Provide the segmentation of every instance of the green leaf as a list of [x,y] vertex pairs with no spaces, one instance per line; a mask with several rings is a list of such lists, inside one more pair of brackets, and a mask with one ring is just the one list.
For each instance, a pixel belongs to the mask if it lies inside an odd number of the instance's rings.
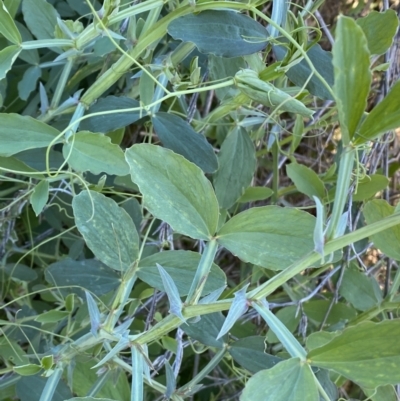
[[347,145],[354,135],[356,131],[367,104],[367,99],[370,89],[371,82],[370,59],[370,55],[365,36],[362,30],[352,18],[340,16],[338,22],[336,30],[336,39],[333,49],[333,60],[335,75],[335,81],[334,90],[337,104],[344,143]]
[[291,359],[280,362],[275,366],[270,369],[261,371],[257,373],[248,380],[239,401],[319,401],[318,391],[313,374],[309,366],[305,364],[298,358],[291,358]]
[[0,276],[0,281],[3,281],[5,274],[6,276],[6,280],[10,278],[14,280],[24,281],[28,282],[36,280],[38,276],[35,270],[25,265],[21,264],[7,263],[9,264],[2,264],[0,267],[1,271]]
[[29,376],[38,374],[42,369],[43,368],[39,365],[32,364],[28,364],[26,365],[14,366],[13,369],[16,374],[23,376]]
[[3,2],[12,18],[14,18],[19,8],[21,1],[22,0],[4,0]]
[[213,177],[213,181],[217,198],[221,208],[229,209],[243,194],[245,190],[250,184],[253,177],[257,162],[255,154],[255,148],[246,130],[242,127],[235,127],[223,142],[218,158],[220,167]]
[[[22,50],[19,56],[20,59],[25,61],[29,64],[34,65],[38,65],[40,61],[40,59],[38,49],[32,49],[28,50]],[[15,21],[15,23],[22,37],[23,42],[35,40],[34,39],[32,35],[28,29],[21,23],[17,21]],[[15,1],[13,0],[12,1],[15,3]]]
[[[0,114],[0,140],[1,144],[0,151],[0,156],[10,156],[19,152],[29,149],[46,147],[59,135],[59,131],[52,127],[29,116],[23,116],[16,114],[4,114]],[[55,144],[61,142],[61,138],[53,143]]]
[[369,389],[363,388],[363,390],[367,397],[370,397],[372,401],[398,401],[398,398],[397,393],[393,385],[387,385],[385,386],[381,386],[375,389]]
[[181,325],[182,330],[184,330],[187,335],[203,344],[203,345],[215,348],[223,348],[224,344],[225,338],[216,339],[225,319],[221,312],[217,312],[201,316],[201,319],[195,323],[189,322]]
[[377,138],[383,133],[391,130],[400,127],[400,79],[393,86],[388,94],[369,114],[364,120],[354,141],[354,145],[359,145]]
[[154,93],[155,85],[154,79],[151,79],[151,71],[147,68],[144,69],[148,72],[146,73],[143,69],[139,80],[140,101],[145,105],[149,105],[152,101]]
[[87,245],[98,259],[108,266],[116,270],[124,271],[137,260],[139,249],[139,240],[137,232],[133,222],[125,210],[119,207],[114,200],[94,191],[84,191],[74,197],[72,204],[77,227],[85,240]]
[[[44,377],[37,375],[35,376],[25,376],[21,378],[18,382],[16,386],[16,390],[17,396],[21,401],[25,401],[40,400],[42,393],[48,379]],[[58,383],[51,401],[63,401],[72,397],[71,391],[64,381],[60,380]]]
[[310,198],[314,196],[322,200],[325,196],[325,189],[324,184],[316,173],[316,172],[304,165],[296,163],[292,163],[286,166],[286,170],[289,177],[294,183],[298,191],[306,195]]
[[249,337],[243,338],[230,344],[229,351],[234,360],[244,368],[253,373],[256,373],[264,369],[270,369],[283,359],[269,354],[265,353],[265,338],[262,336],[251,336]]
[[27,100],[29,96],[36,88],[37,82],[41,75],[42,71],[39,66],[30,66],[25,72],[22,79],[18,84],[18,91],[19,97],[23,100]]
[[[389,257],[400,261],[400,224],[389,229],[382,231],[378,234],[371,236],[371,239],[376,247],[378,248]],[[381,220],[385,217],[392,215],[395,211],[395,208],[383,200],[376,199],[369,202],[365,205],[363,212],[367,225]]]
[[384,321],[380,323],[366,322],[348,328],[330,342],[322,347],[312,350],[308,355],[308,359],[312,365],[336,371],[338,373],[362,386],[375,388],[382,385],[391,384],[396,384],[400,382],[400,343],[398,340],[400,333],[400,319]]
[[351,267],[345,269],[342,283],[339,289],[340,294],[357,309],[362,311],[366,311],[379,305],[382,301],[382,293],[377,282],[373,277],[369,277],[365,274]]
[[10,14],[3,1],[0,0],[0,33],[7,39],[14,44],[20,45],[22,41],[21,36],[14,22],[13,18]]
[[57,17],[59,17],[58,13],[51,4],[44,0],[24,0],[22,3],[22,11],[25,22],[31,33],[38,39],[45,39],[54,38],[54,34],[57,23]]
[[[137,274],[140,279],[148,284],[152,287],[164,292],[163,284],[158,270],[156,264],[161,264],[172,278],[176,285],[180,296],[182,297],[188,294],[199,263],[202,256],[198,253],[189,251],[165,251],[150,256],[140,260]],[[213,264],[203,291],[203,296],[226,285],[226,278],[224,272],[215,264]]]
[[45,324],[46,323],[54,323],[62,321],[64,318],[68,317],[70,313],[66,311],[51,310],[36,316],[35,321]]
[[[241,69],[246,68],[246,64],[243,58],[239,57],[227,59],[223,57],[213,56],[215,55],[209,55],[209,66],[210,76],[211,80],[220,80],[234,77],[237,72]],[[216,93],[217,97],[221,100],[229,93],[239,92],[232,87],[225,87],[216,89]]]
[[219,210],[217,200],[210,183],[199,168],[181,156],[167,149],[158,146],[146,144],[134,145],[126,151],[126,160],[130,166],[132,179],[139,187],[144,199],[144,205],[154,216],[168,223],[175,231],[196,239],[208,240],[214,235],[218,221]]
[[114,271],[107,266],[94,259],[86,259],[78,261],[66,258],[58,262],[49,265],[45,272],[46,281],[51,284],[58,287],[72,287],[70,288],[61,288],[57,290],[64,294],[77,293],[83,298],[84,292],[72,286],[79,286],[99,296],[103,295],[116,289],[120,283],[120,276]]
[[37,217],[43,210],[43,209],[47,202],[49,194],[49,182],[45,180],[44,180],[37,184],[30,198],[30,201],[33,209]]
[[313,300],[303,304],[304,312],[310,320],[312,320],[315,324],[320,325],[324,320],[329,311],[329,315],[326,320],[326,323],[331,325],[335,324],[339,322],[343,322],[354,319],[357,314],[355,310],[351,307],[343,303],[336,303],[331,307],[331,300]]
[[245,203],[258,201],[267,199],[272,196],[273,192],[273,190],[267,187],[248,187],[245,191],[244,193],[238,200],[239,203]]
[[[314,67],[325,80],[331,88],[334,83],[334,76],[332,60],[332,54],[329,52],[322,49],[319,44],[317,44],[307,51],[307,55],[310,59],[314,66]],[[312,73],[311,69],[306,60],[303,60],[296,64],[286,72],[287,77],[297,86],[301,87],[305,84]],[[333,100],[330,92],[317,76],[313,75],[307,83],[306,88],[311,94],[323,99],[328,99]],[[274,46],[273,49],[278,61],[283,60],[287,52],[286,48],[282,46]]]
[[395,11],[389,9],[384,12],[370,11],[366,17],[359,18],[356,22],[361,28],[366,36],[369,50],[371,54],[380,55],[385,53],[390,47],[393,41],[394,36],[396,33],[399,23],[398,18]]
[[94,174],[106,173],[112,175],[123,176],[129,174],[129,167],[125,160],[123,151],[118,145],[112,144],[111,139],[107,136],[100,134],[84,131],[80,131],[70,138],[68,143],[64,144],[63,149],[63,154],[69,165],[75,170],[80,172],[89,171]]
[[313,237],[315,218],[308,213],[294,209],[275,206],[264,206],[266,207],[253,208],[236,215],[225,224],[218,233],[217,242],[226,248],[236,256],[245,261],[274,270],[282,270],[314,249]]
[[29,359],[18,343],[3,336],[4,337],[0,337],[0,360],[6,362],[7,366],[10,363],[15,366],[25,365],[29,363]]
[[[95,104],[88,109],[86,115],[90,115],[92,113],[99,113],[99,115],[91,117],[81,121],[79,129],[94,132],[100,132],[104,133],[115,130],[119,128],[125,127],[139,120],[142,116],[143,112],[139,111],[120,112],[119,110],[125,109],[138,108],[140,105],[138,101],[127,97],[106,96],[108,97],[99,99]],[[107,111],[115,111],[115,113],[109,114],[102,114]]]
[[211,173],[218,169],[218,161],[212,146],[208,142],[204,135],[198,133],[192,128],[190,124],[185,121],[181,118],[173,114],[162,112],[157,112],[152,118],[152,122],[156,133],[164,146],[183,156],[188,160],[200,167],[206,173]]
[[[45,177],[41,174],[37,174],[37,170],[34,169],[26,165],[26,164],[14,157],[4,157],[0,156],[0,171],[3,170],[12,170],[17,172],[26,176],[30,176],[35,178],[42,179]],[[0,137],[1,135],[1,127],[0,129]]]
[[375,196],[379,192],[383,190],[387,187],[389,183],[389,179],[383,175],[375,174],[370,176],[367,176],[360,180],[356,188],[356,192],[353,196],[353,201],[364,201]]
[[260,51],[266,47],[267,43],[267,39],[269,35],[265,27],[246,15],[229,10],[208,10],[197,14],[191,14],[183,16],[173,20],[168,27],[168,33],[175,39],[180,39],[187,42],[193,42],[200,52],[225,57],[236,57],[244,55],[249,55]]
[[16,45],[12,45],[12,46],[5,47],[4,49],[0,51],[0,81],[6,77],[7,72],[11,69],[13,64],[17,58],[21,51],[20,47]]

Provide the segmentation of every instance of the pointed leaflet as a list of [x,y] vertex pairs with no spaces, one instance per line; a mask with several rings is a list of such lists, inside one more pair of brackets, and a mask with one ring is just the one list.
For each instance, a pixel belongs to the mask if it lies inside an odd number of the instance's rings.
[[58,14],[54,7],[49,3],[43,0],[24,0],[22,3],[22,11],[25,22],[31,33],[38,39],[45,39],[54,38],[55,27],[57,24],[57,20]]
[[218,233],[217,242],[242,260],[274,270],[282,270],[314,249],[313,234],[316,219],[308,213],[294,209],[275,206],[265,206],[267,207],[252,208],[233,217],[224,225]]
[[354,141],[354,145],[359,145],[367,142],[379,137],[382,133],[400,127],[400,79],[393,86],[388,94],[369,114],[364,120]]
[[[201,259],[201,255],[195,252],[179,250],[177,251],[166,251],[155,254],[140,260],[137,273],[138,277],[143,281],[152,287],[157,289],[163,292],[163,283],[156,265],[160,263],[172,278],[177,287],[180,296],[184,296],[188,294],[190,288],[198,266]],[[226,277],[224,272],[215,264],[213,264],[210,271],[207,281],[203,290],[203,294],[207,294],[220,288],[226,286]]]
[[[1,142],[0,153],[1,156],[9,156],[28,149],[47,147],[59,133],[59,131],[52,127],[31,117],[14,114],[0,114],[0,144]],[[61,139],[55,142],[56,143],[60,143]]]
[[[87,115],[94,113],[100,113],[99,115],[87,118],[80,123],[80,129],[95,132],[100,132],[104,133],[118,129],[129,125],[138,120],[143,116],[140,110],[125,112],[118,112],[122,109],[138,108],[140,105],[138,101],[127,97],[106,96],[108,97],[99,99],[94,105],[90,107],[86,114]],[[106,111],[115,111],[115,113],[107,114],[101,114]]]
[[362,386],[373,388],[387,384],[396,384],[400,382],[400,342],[398,341],[400,334],[400,319],[384,321],[380,323],[366,322],[348,328],[327,344],[310,352],[307,357],[310,363],[315,366],[333,370],[345,377],[353,381]]
[[[398,260],[400,260],[400,224],[389,229],[383,231],[378,234],[371,236],[371,239],[376,247],[380,249],[384,253],[391,258]],[[367,224],[371,224],[391,215],[395,212],[395,208],[383,200],[376,199],[367,203],[364,208],[363,213]]]
[[86,131],[82,131],[75,134],[63,147],[63,155],[73,169],[80,172],[89,171],[94,174],[106,173],[110,175],[124,176],[129,174],[129,167],[125,160],[123,151],[119,146],[111,143],[111,139],[107,136]]
[[216,157],[212,146],[207,141],[205,137],[194,130],[191,125],[178,116],[169,113],[159,112],[152,116],[152,122],[157,135],[165,147],[168,148],[181,155],[198,166],[206,173],[213,173],[218,167],[218,161]]
[[21,36],[15,24],[13,19],[9,13],[8,9],[4,5],[3,1],[0,0],[0,33],[7,39],[14,44],[21,44],[22,40]]
[[18,84],[18,91],[19,97],[23,100],[27,100],[30,95],[36,88],[38,79],[40,78],[42,73],[42,69],[37,65],[28,68],[25,72],[22,79]]
[[299,358],[293,358],[280,362],[270,369],[261,371],[257,373],[249,379],[241,396],[239,401],[319,401],[318,389],[311,369],[308,365],[301,362]]
[[390,181],[386,176],[375,174],[370,176],[366,176],[358,182],[356,189],[356,193],[353,194],[353,201],[364,201],[369,199],[375,196],[379,192],[385,189],[388,185]]
[[44,180],[39,183],[36,186],[30,198],[30,201],[33,209],[37,217],[40,213],[41,213],[43,209],[47,202],[49,194],[49,182],[45,180]]
[[380,55],[385,53],[389,48],[393,42],[393,38],[396,33],[399,23],[395,10],[387,10],[384,12],[370,11],[366,17],[359,18],[356,22],[362,29],[367,39],[369,51],[372,54]]
[[4,79],[5,78],[7,73],[11,68],[14,62],[20,53],[21,51],[20,47],[16,45],[6,47],[0,51],[0,80]]
[[286,166],[286,170],[289,177],[294,183],[299,192],[303,193],[311,198],[314,196],[322,200],[325,196],[325,189],[324,185],[322,181],[318,176],[316,172],[306,166],[296,163],[292,163]]
[[136,229],[132,220],[126,212],[117,205],[115,201],[97,192],[84,190],[78,195],[74,197],[72,204],[77,227],[85,240],[87,245],[98,259],[108,266],[116,270],[124,271],[135,262],[138,256],[138,235]]
[[344,143],[346,146],[354,135],[366,107],[369,92],[371,83],[370,56],[365,36],[362,30],[352,18],[340,16],[338,22],[336,30],[336,39],[333,49],[333,60],[335,76],[334,92],[338,107],[339,117]]
[[200,52],[225,57],[236,57],[255,53],[265,48],[267,44],[268,33],[264,26],[247,16],[230,10],[210,10],[195,14],[190,14],[173,20],[168,27],[168,33],[175,39],[179,39],[189,42],[193,42],[198,48]]
[[229,209],[243,194],[246,188],[250,185],[256,166],[255,148],[246,130],[242,127],[235,127],[223,142],[218,158],[220,167],[214,176],[213,181],[217,198],[221,208]]
[[217,226],[219,213],[218,203],[210,183],[198,167],[181,156],[169,150],[156,145],[140,144],[127,149],[125,156],[131,170],[132,181],[138,185],[144,197],[144,205],[154,216],[168,223],[175,231],[196,239],[208,240],[214,235]]

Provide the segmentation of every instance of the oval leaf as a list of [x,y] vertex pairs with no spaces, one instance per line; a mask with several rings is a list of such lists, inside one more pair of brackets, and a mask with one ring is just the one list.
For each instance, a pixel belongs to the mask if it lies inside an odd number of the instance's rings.
[[193,42],[202,53],[211,54],[224,57],[234,57],[253,54],[264,49],[267,45],[267,39],[269,35],[264,26],[247,16],[234,11],[222,10],[210,10],[195,14],[185,15],[172,21],[168,27],[168,33],[175,39],[180,39],[187,42]]
[[313,234],[315,218],[308,213],[294,209],[275,206],[267,206],[258,208],[252,208],[235,216],[226,223],[218,233],[217,242],[242,260],[274,270],[282,270],[314,249]]
[[210,183],[203,173],[200,168],[188,161],[183,157],[167,149],[154,145],[140,144],[131,146],[126,152],[126,159],[131,169],[132,181],[138,185],[144,197],[144,203],[148,210],[156,217],[168,223],[175,231],[196,239],[208,240],[215,234],[219,213],[218,203]]
[[370,89],[371,82],[370,59],[370,55],[365,36],[362,30],[352,18],[341,16],[339,18],[336,30],[336,39],[333,49],[333,61],[335,76],[334,90],[337,103],[343,138],[347,145],[355,133],[367,104],[367,99]]
[[319,348],[314,349],[308,354],[308,358],[311,364],[320,367],[333,370],[347,378],[363,386],[373,388],[383,385],[390,384],[396,384],[400,382],[400,343],[398,339],[400,335],[400,320],[396,319],[379,323],[365,322],[355,326],[349,327],[327,344]]
[[313,195],[320,199],[323,199],[325,196],[325,189],[324,185],[322,181],[314,171],[306,166],[296,163],[292,163],[286,166],[286,170],[289,177],[293,182],[298,190],[300,192],[306,195],[312,199]]
[[102,114],[82,120],[80,124],[80,129],[95,132],[100,132],[104,133],[128,126],[141,118],[143,114],[139,111],[119,112],[117,111],[123,109],[138,108],[140,105],[138,101],[130,98],[124,97],[109,96],[100,99],[92,106],[88,110],[87,115],[94,113],[101,113],[107,111],[115,111],[115,113],[109,114]]
[[152,117],[152,122],[156,133],[164,146],[183,156],[201,168],[206,173],[213,173],[218,167],[218,161],[215,155],[213,148],[202,134],[197,133],[188,123],[178,116],[169,113],[159,112]]
[[[0,114],[0,140],[1,144],[0,151],[0,156],[9,156],[28,149],[48,147],[55,137],[59,135],[59,131],[52,127],[31,117],[14,114]],[[56,143],[62,142],[59,139]]]
[[116,270],[125,270],[137,260],[139,241],[137,232],[133,222],[126,211],[119,207],[115,201],[97,192],[91,191],[82,191],[79,195],[75,196],[72,203],[76,224],[78,229],[84,238],[87,245],[98,259],[108,266]]
[[[374,245],[389,257],[400,261],[400,224],[389,229],[383,231],[376,235],[371,236]],[[369,202],[365,205],[363,212],[367,224],[371,224],[393,214],[396,209],[390,205],[386,201],[377,199]]]
[[111,139],[107,136],[101,134],[97,134],[85,131],[82,131],[75,134],[63,147],[63,155],[73,169],[80,172],[89,171],[94,174],[106,173],[112,175],[123,176],[129,174],[129,167],[124,157],[124,153],[119,146],[111,143]]
[[249,379],[241,396],[239,401],[319,401],[318,389],[312,372],[309,366],[303,362],[298,358],[291,358],[291,359],[280,362],[275,366],[267,370],[262,370]]
[[[156,288],[161,291],[164,291],[163,283],[156,265],[160,263],[172,278],[176,285],[180,296],[184,296],[188,294],[199,263],[201,258],[199,253],[188,251],[163,251],[165,252],[155,254],[140,260],[137,274],[140,279],[148,284],[152,287]],[[215,264],[213,264],[203,291],[203,296],[226,285],[226,278],[224,272]]]
[[241,127],[235,127],[223,142],[220,152],[218,156],[220,166],[219,170],[215,173],[213,181],[217,198],[221,208],[229,209],[243,194],[246,188],[250,185],[256,166],[255,148],[246,130]]

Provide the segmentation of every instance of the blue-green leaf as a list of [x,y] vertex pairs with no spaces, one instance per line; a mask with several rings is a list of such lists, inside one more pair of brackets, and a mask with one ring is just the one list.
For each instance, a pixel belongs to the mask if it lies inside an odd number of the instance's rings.
[[299,210],[274,206],[267,206],[247,210],[231,218],[220,230],[217,237],[218,243],[227,249],[242,260],[274,270],[282,270],[314,249],[313,234],[315,223],[315,218],[309,214]]
[[7,73],[11,68],[16,59],[20,53],[21,51],[20,47],[16,45],[6,47],[0,51],[0,81],[5,78]]
[[206,173],[213,173],[218,167],[218,161],[215,155],[213,148],[202,134],[197,133],[188,123],[181,118],[173,114],[162,112],[157,112],[152,118],[154,129],[157,135],[165,147],[168,148],[181,155],[201,168]]
[[336,30],[336,40],[333,49],[333,60],[335,75],[335,82],[334,89],[336,100],[338,106],[339,118],[344,144],[347,145],[356,132],[358,126],[367,104],[367,99],[370,89],[371,82],[370,57],[366,38],[362,30],[352,18],[340,16],[338,22]]
[[132,181],[138,185],[143,195],[145,207],[156,217],[168,223],[175,231],[196,239],[209,240],[214,234],[217,227],[219,211],[218,204],[211,184],[198,167],[181,156],[167,149],[158,146],[146,144],[134,145],[126,151],[126,158],[131,170]]
[[[0,114],[0,140],[1,144],[0,151],[0,156],[9,156],[28,149],[41,148],[49,146],[52,141],[59,135],[59,131],[52,127],[29,116],[23,116],[16,114]],[[53,143],[55,144],[61,142],[61,138]]]
[[84,190],[78,195],[74,197],[72,204],[77,227],[85,240],[87,245],[98,259],[113,269],[124,271],[136,261],[139,251],[138,246],[139,240],[137,232],[133,222],[125,210],[119,207],[115,201],[97,192]]
[[18,89],[19,97],[23,100],[27,100],[29,96],[36,88],[37,82],[41,75],[42,71],[39,66],[30,66],[25,72],[22,79],[18,84]]
[[41,213],[43,209],[47,202],[49,194],[49,182],[45,180],[44,180],[39,183],[36,186],[30,198],[30,201],[33,209],[37,217],[40,213]]
[[268,33],[264,26],[247,16],[230,10],[209,10],[196,14],[189,14],[173,20],[168,27],[168,32],[173,38],[194,43],[202,53],[211,54],[224,57],[236,57],[255,53],[265,48],[267,44]]
[[75,134],[63,147],[63,154],[69,165],[75,170],[80,172],[89,171],[94,174],[106,173],[112,175],[123,176],[129,174],[129,167],[124,157],[124,153],[118,145],[113,144],[108,136],[85,131],[82,131]]
[[217,198],[221,208],[229,209],[244,193],[246,188],[250,185],[256,166],[255,148],[246,130],[241,127],[235,127],[223,142],[218,158],[220,167],[214,176],[213,181]]
[[31,33],[38,39],[45,39],[54,38],[55,28],[57,24],[57,20],[58,14],[54,7],[48,2],[44,0],[24,0],[22,3],[22,11],[25,22]]

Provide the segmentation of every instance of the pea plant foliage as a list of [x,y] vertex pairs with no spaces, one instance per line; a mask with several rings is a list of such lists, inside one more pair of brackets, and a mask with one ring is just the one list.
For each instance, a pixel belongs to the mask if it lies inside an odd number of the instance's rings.
[[209,400],[276,401],[397,400],[396,385],[400,384],[400,327],[399,310],[400,209],[389,201],[390,179],[400,166],[373,167],[371,155],[377,154],[378,145],[390,147],[391,132],[400,126],[400,83],[394,80],[376,103],[370,101],[389,66],[382,57],[390,50],[399,25],[395,11],[371,11],[365,16],[340,16],[336,23],[332,52],[322,47],[322,33],[315,15],[322,2],[147,0],[141,2],[118,0],[0,0],[0,194],[1,198],[0,285],[0,400],[42,401]]

